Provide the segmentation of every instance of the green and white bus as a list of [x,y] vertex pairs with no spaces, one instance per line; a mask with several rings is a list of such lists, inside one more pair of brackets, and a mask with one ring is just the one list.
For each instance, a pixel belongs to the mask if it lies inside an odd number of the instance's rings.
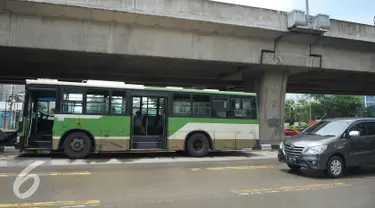
[[253,147],[259,138],[256,99],[255,94],[229,91],[186,89],[174,87],[149,87],[141,85],[132,85],[121,82],[93,81],[71,82],[37,79],[39,80],[27,80],[22,119],[20,125],[16,147],[21,151],[34,150],[62,151],[70,158],[83,158],[91,152],[114,152],[145,151],[186,151],[190,156],[199,157],[205,156],[209,151],[220,150],[239,150]]

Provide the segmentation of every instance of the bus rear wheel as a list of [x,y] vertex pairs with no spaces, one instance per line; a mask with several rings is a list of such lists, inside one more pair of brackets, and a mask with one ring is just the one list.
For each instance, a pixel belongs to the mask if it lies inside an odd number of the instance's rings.
[[82,132],[74,132],[69,134],[68,134],[64,141],[63,146],[64,153],[65,153],[67,157],[73,159],[77,159],[86,157],[89,153],[92,147],[92,142],[88,135]]
[[189,137],[186,148],[189,155],[193,157],[202,157],[207,155],[209,150],[209,141],[207,137],[204,134],[200,133],[195,133]]

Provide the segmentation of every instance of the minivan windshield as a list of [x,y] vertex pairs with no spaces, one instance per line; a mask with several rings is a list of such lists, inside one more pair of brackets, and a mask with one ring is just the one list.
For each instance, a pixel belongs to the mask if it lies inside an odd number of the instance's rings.
[[321,121],[310,127],[303,132],[304,134],[308,134],[324,136],[337,136],[341,134],[346,128],[350,123],[349,121],[345,120],[339,120],[337,121]]

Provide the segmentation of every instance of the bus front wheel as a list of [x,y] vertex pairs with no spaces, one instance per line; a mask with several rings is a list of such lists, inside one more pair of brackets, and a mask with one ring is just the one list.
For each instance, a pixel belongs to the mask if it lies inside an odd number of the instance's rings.
[[207,137],[204,134],[200,133],[194,133],[194,134],[190,136],[187,142],[187,146],[186,146],[188,154],[193,157],[202,157],[207,155],[209,150],[209,141]]
[[63,149],[66,156],[72,159],[77,159],[86,157],[89,153],[91,149],[92,145],[92,142],[88,135],[82,132],[74,132],[67,135],[67,136],[64,141],[63,145]]

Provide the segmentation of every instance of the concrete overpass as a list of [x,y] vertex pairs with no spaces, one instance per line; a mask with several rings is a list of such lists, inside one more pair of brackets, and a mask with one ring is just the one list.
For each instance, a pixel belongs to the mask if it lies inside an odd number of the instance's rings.
[[265,140],[274,139],[278,140],[282,137],[281,133],[285,92],[314,92],[331,93],[374,94],[375,79],[375,27],[366,25],[330,19],[324,15],[314,16],[309,29],[302,12],[288,13],[264,9],[226,4],[202,0],[182,0],[178,1],[162,0],[153,1],[145,0],[114,0],[110,1],[86,0],[3,0],[0,6],[0,59],[2,64],[0,78],[4,81],[17,81],[25,78],[44,77],[67,79],[104,79],[156,85],[174,85],[258,92],[260,112],[260,139]]

